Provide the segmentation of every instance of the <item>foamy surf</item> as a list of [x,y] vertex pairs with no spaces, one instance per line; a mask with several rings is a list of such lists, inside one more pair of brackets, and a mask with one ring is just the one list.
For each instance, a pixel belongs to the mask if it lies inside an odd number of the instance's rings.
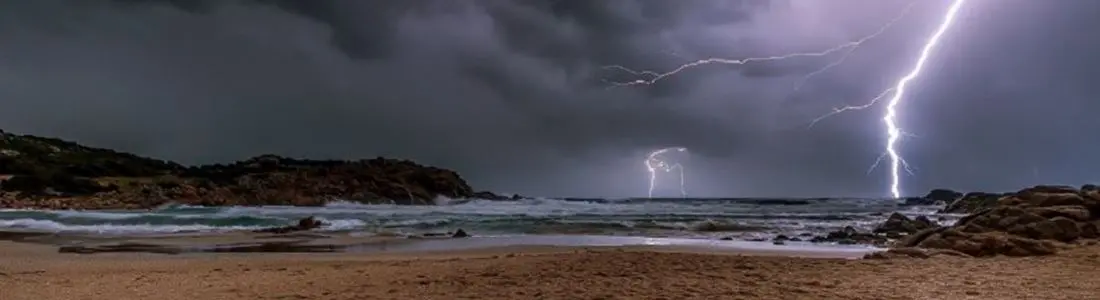
[[[573,233],[617,235],[712,237],[733,232],[755,232],[767,234],[784,234],[808,232],[823,232],[850,226],[867,229],[882,221],[890,212],[899,211],[910,216],[933,215],[937,207],[902,207],[895,201],[868,199],[618,199],[527,199],[515,201],[495,201],[475,199],[460,200],[440,198],[435,206],[369,205],[346,202],[337,202],[318,207],[269,206],[255,207],[207,207],[170,204],[152,210],[132,211],[17,210],[0,210],[0,229],[7,228],[54,232],[119,233],[121,234],[240,231],[287,225],[303,217],[314,216],[329,224],[324,230],[341,231],[414,233],[451,231],[460,228],[479,234],[540,234]],[[955,216],[944,216],[949,223]]]

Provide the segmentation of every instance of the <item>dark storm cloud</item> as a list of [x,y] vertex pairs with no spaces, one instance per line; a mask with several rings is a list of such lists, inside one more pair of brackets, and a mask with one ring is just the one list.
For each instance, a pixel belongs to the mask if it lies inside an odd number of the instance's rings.
[[[239,0],[211,1],[153,0],[73,1],[0,1],[0,129],[59,136],[91,144],[193,163],[233,160],[267,152],[297,156],[348,158],[395,156],[456,169],[480,188],[546,195],[637,195],[645,193],[644,154],[662,146],[685,146],[693,153],[687,168],[689,193],[704,195],[883,195],[882,171],[865,175],[882,142],[878,108],[828,120],[808,130],[808,122],[832,107],[871,98],[904,72],[946,5],[946,1],[923,1],[890,31],[852,54],[846,64],[812,79],[797,93],[791,89],[801,77],[830,61],[814,58],[743,66],[709,66],[691,70],[653,86],[609,89],[602,79],[634,79],[600,67],[614,65],[664,71],[693,60],[718,56],[735,58],[822,49],[866,35],[896,16],[909,1],[616,0],[344,1]],[[904,122],[918,137],[907,141],[904,149],[918,172],[906,189],[916,193],[933,186],[1008,189],[1032,180],[1032,165],[1041,165],[1046,179],[1073,182],[1093,179],[1076,163],[1090,163],[1086,152],[1098,150],[1096,143],[1081,144],[1081,128],[1096,128],[1099,121],[1082,114],[1097,105],[1086,101],[1092,86],[1083,74],[1096,74],[1096,43],[1087,37],[1048,33],[1087,27],[1086,2],[1004,1],[1010,6],[974,0],[927,72],[941,78],[916,82]],[[1048,50],[1075,61],[1044,59]],[[1073,47],[1042,47],[1056,42]]]

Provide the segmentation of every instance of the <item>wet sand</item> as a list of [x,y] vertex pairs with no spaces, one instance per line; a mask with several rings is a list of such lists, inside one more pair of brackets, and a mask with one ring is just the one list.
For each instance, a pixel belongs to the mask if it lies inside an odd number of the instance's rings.
[[[547,246],[514,246],[448,251],[311,253],[205,253],[170,255],[141,253],[107,253],[86,255],[57,253],[56,246],[38,243],[0,242],[0,299],[186,299],[190,300],[211,299],[1091,299],[1100,287],[1100,247],[1080,248],[1051,257],[1031,258],[972,258],[938,257],[930,259],[869,260],[776,256],[781,255],[816,256],[811,253],[777,252],[765,250],[719,251],[707,247],[673,246],[569,247]],[[851,256],[841,252],[826,256]]]

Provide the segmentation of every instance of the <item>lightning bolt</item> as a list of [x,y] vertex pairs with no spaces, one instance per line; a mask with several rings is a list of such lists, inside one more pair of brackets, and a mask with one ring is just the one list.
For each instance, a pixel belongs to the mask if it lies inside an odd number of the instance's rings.
[[683,166],[679,163],[669,163],[663,156],[670,152],[685,152],[688,150],[683,147],[672,147],[670,148],[665,148],[654,151],[648,154],[644,162],[650,175],[648,193],[648,197],[652,198],[654,189],[656,184],[657,171],[666,172],[679,171],[680,183],[679,187],[682,197],[686,197],[686,193]]
[[756,57],[739,59],[719,58],[715,57],[698,60],[681,65],[673,70],[662,73],[646,70],[635,70],[619,65],[603,66],[607,70],[616,70],[625,72],[635,76],[644,77],[650,77],[650,79],[640,79],[624,82],[604,81],[616,86],[651,85],[666,78],[695,67],[712,64],[743,65],[756,62],[776,61],[807,57],[825,57],[843,51],[840,58],[813,72],[806,75],[795,84],[795,91],[799,90],[805,82],[815,76],[825,72],[834,67],[841,64],[860,46],[868,41],[872,40],[886,32],[907,15],[918,1],[914,1],[907,5],[901,13],[874,32],[856,40],[847,42],[830,48],[815,52],[806,52],[764,57]]
[[[886,112],[882,119],[886,128],[887,139],[884,154],[878,157],[871,167],[872,171],[884,158],[889,157],[891,162],[891,175],[890,194],[895,198],[900,198],[900,171],[903,169],[912,174],[907,162],[901,156],[896,147],[900,138],[906,134],[897,125],[897,107],[903,97],[909,82],[919,76],[931,53],[942,37],[955,21],[957,13],[966,0],[953,0],[938,28],[925,44],[915,65],[910,72],[900,79],[895,86],[884,90],[865,104],[835,108],[830,112],[811,121],[811,127],[823,119],[845,112],[870,108],[889,96]],[[795,53],[775,56],[738,59],[710,58],[684,64],[670,71],[662,73],[651,71],[639,71],[616,65],[603,67],[609,70],[620,70],[636,76],[644,76],[650,78],[624,82],[608,82],[616,86],[651,85],[668,77],[698,66],[712,64],[725,64],[744,65],[749,63],[784,60],[803,57],[821,57],[844,51],[838,59],[815,71],[808,74],[796,83],[794,90],[798,91],[809,79],[843,63],[853,52],[866,42],[872,40],[885,32],[905,16],[917,2],[915,1],[909,4],[901,14],[871,34],[859,39],[817,52]],[[650,191],[651,195],[655,176],[654,168],[650,168],[651,178]]]
[[[897,144],[900,138],[905,134],[897,124],[898,106],[903,98],[909,83],[919,77],[933,50],[939,43],[942,37],[953,24],[959,11],[966,0],[953,0],[938,28],[927,41],[923,47],[916,62],[911,70],[906,75],[899,79],[895,86],[884,91],[867,103],[862,105],[837,108],[831,112],[818,118],[811,122],[811,126],[819,121],[831,116],[847,111],[865,109],[874,105],[887,96],[891,95],[886,106],[886,112],[882,119],[886,127],[887,139],[885,146],[885,156],[889,157],[891,162],[891,177],[890,192],[892,197],[901,198],[900,177],[900,172],[902,168],[912,173],[907,164],[897,149]],[[882,155],[872,167],[872,169],[881,161]]]

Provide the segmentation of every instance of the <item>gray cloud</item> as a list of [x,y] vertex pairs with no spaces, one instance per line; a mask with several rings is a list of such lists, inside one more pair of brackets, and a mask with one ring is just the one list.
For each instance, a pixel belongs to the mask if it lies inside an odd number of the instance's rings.
[[[665,146],[685,146],[693,152],[687,166],[689,193],[705,196],[881,196],[885,193],[884,169],[866,175],[867,167],[881,151],[880,107],[832,118],[807,129],[808,121],[838,105],[861,103],[889,85],[912,64],[916,52],[945,9],[947,1],[922,1],[887,33],[859,48],[844,64],[810,80],[799,92],[792,91],[795,82],[838,56],[739,66],[704,66],[649,86],[609,89],[602,79],[632,79],[600,67],[612,64],[663,71],[692,60],[716,56],[735,58],[822,49],[869,34],[898,14],[909,1],[846,0],[842,1],[575,0],[517,1],[339,1],[240,0],[234,1],[42,1],[0,1],[0,129],[63,137],[94,145],[190,163],[230,161],[262,153],[331,158],[393,156],[456,169],[480,188],[542,195],[633,196],[645,194],[644,153]],[[904,104],[903,125],[918,136],[906,140],[902,150],[916,170],[904,189],[915,194],[940,185],[963,189],[1012,189],[1039,181],[1077,184],[1096,180],[1094,154],[1100,147],[1088,137],[1100,124],[1091,114],[1100,106],[1094,99],[1097,38],[1080,32],[1099,19],[1093,1],[972,0]],[[671,177],[662,179],[662,194],[675,195]]]

